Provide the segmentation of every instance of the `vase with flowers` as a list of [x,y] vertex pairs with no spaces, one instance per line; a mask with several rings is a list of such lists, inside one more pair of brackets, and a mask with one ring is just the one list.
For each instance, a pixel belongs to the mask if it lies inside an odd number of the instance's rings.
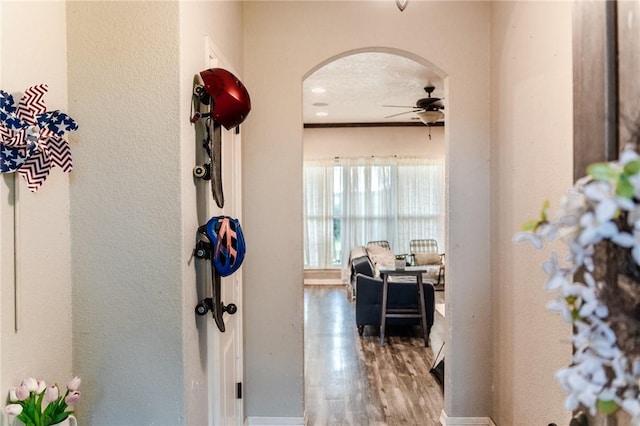
[[79,400],[80,396],[79,388],[81,381],[79,377],[75,377],[69,381],[65,393],[61,392],[57,384],[47,385],[44,381],[30,377],[23,380],[20,386],[10,388],[7,404],[4,411],[11,417],[15,417],[27,426],[47,426],[59,424],[68,419],[73,419],[71,407]]

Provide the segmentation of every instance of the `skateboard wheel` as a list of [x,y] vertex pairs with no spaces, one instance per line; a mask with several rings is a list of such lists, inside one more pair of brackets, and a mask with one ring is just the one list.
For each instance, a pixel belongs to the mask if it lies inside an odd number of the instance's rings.
[[208,305],[203,301],[202,301],[196,305],[195,311],[197,315],[202,316],[206,315],[208,313],[209,309]]
[[210,257],[210,248],[209,244],[208,244],[203,241],[198,241],[194,249],[193,254],[197,259],[209,259]]
[[225,306],[224,306],[223,310],[227,312],[228,314],[232,315],[236,313],[237,311],[237,306],[234,304],[232,303]]
[[205,176],[206,176],[206,168],[203,166],[195,166],[193,170],[193,174],[195,177],[202,178]]

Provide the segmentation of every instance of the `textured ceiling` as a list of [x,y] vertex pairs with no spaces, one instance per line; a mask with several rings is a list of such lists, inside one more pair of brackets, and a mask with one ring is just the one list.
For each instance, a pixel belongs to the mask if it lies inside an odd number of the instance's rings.
[[[414,113],[405,114],[390,118],[384,117],[410,110],[418,99],[427,97],[424,87],[432,84],[436,89],[431,96],[444,98],[443,79],[425,66],[413,60],[401,56],[383,52],[362,52],[343,57],[327,64],[312,73],[303,83],[303,114],[305,123],[350,123],[373,122],[406,122],[418,119]],[[397,108],[385,107],[381,105],[392,105],[405,106],[408,108]],[[314,93],[314,89],[325,89],[320,93]],[[324,112],[326,116],[315,115]]]

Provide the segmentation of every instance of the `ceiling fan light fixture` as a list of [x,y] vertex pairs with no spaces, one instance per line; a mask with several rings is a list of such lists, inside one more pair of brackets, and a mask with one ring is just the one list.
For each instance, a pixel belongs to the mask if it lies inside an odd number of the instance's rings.
[[416,112],[416,114],[423,123],[427,125],[431,124],[443,118],[444,118],[444,114],[438,110],[426,110],[422,111]]

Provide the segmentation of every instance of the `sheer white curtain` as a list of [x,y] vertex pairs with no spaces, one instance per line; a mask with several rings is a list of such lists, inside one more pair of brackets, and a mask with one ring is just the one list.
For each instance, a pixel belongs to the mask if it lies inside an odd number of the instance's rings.
[[397,244],[396,236],[397,216],[397,173],[396,160],[392,158],[361,158],[359,159],[341,159],[339,163],[342,179],[342,191],[339,198],[340,206],[337,213],[340,226],[341,247],[345,248],[342,252],[342,263],[346,265],[350,248],[361,245],[373,240],[388,240],[394,251]]
[[410,239],[437,239],[439,251],[444,253],[445,247],[444,218],[445,193],[444,188],[444,168],[441,160],[421,159],[414,159],[407,158],[398,160],[398,230],[397,237],[400,251],[408,251]]
[[333,224],[334,202],[334,161],[327,160],[325,161],[305,161],[303,173],[304,187],[304,204],[303,208],[304,216],[304,265],[308,268],[328,269],[333,268],[334,247]]
[[365,158],[318,161],[304,161],[304,219],[305,233],[304,252],[306,268],[337,268],[347,264],[350,249],[373,240],[388,240],[395,254],[408,253],[410,239],[434,238],[438,241],[440,252],[445,250],[444,231],[444,184],[443,161],[417,158],[370,158]]

